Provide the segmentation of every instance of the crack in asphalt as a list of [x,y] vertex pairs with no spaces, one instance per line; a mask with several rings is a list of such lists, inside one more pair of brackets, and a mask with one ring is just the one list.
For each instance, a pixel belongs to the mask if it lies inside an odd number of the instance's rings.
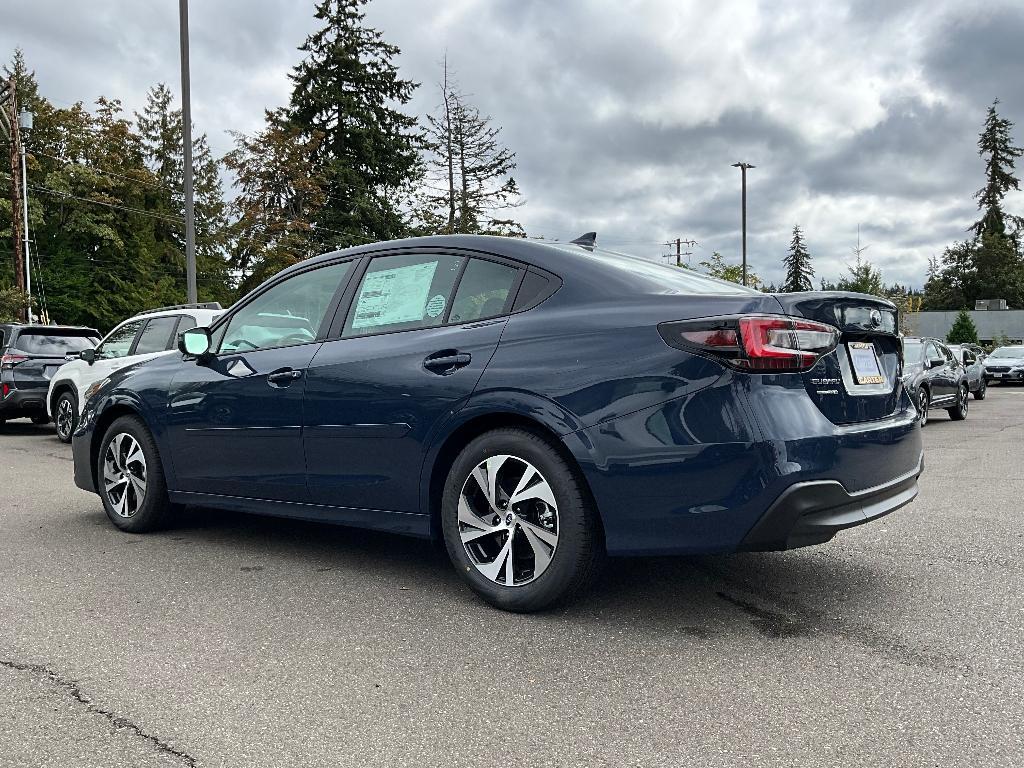
[[15,446],[5,445],[4,450],[30,454],[34,456],[42,456],[69,462],[73,462],[73,457],[69,455],[50,452],[41,452]]
[[17,671],[34,673],[49,680],[78,703],[84,705],[87,712],[103,717],[111,723],[115,728],[127,730],[150,743],[160,752],[182,761],[190,768],[196,768],[198,764],[195,758],[187,753],[177,749],[157,736],[148,733],[130,719],[95,704],[81,689],[76,681],[66,678],[46,665],[17,662],[7,659],[0,659],[0,666]]

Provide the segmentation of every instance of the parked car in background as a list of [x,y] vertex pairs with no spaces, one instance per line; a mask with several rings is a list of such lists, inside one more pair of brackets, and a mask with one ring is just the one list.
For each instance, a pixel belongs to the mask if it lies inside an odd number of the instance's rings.
[[935,338],[903,337],[904,365],[903,383],[918,407],[922,426],[928,423],[930,409],[946,409],[952,420],[964,420],[968,414],[970,395],[967,371],[963,364],[944,343]]
[[58,439],[68,444],[77,424],[82,404],[88,398],[89,389],[122,367],[145,361],[176,349],[178,334],[197,325],[208,326],[222,311],[220,303],[212,303],[170,306],[140,313],[116,326],[96,347],[81,350],[74,360],[64,365],[52,375],[45,401],[46,411],[55,422]]
[[976,400],[984,400],[987,393],[987,383],[985,379],[983,357],[977,352],[980,348],[975,345],[957,345],[949,344],[948,348],[958,360],[960,360],[966,371],[969,389]]
[[35,424],[47,423],[46,392],[52,378],[70,357],[76,357],[83,350],[93,347],[99,340],[99,331],[87,327],[26,324],[0,324],[0,423],[15,418],[29,417]]
[[984,377],[987,383],[1007,383],[1024,381],[1024,346],[1004,346],[996,349],[987,356],[984,365]]
[[182,333],[181,352],[113,373],[86,403],[72,442],[76,484],[98,495],[111,523],[123,530],[140,533],[170,523],[178,503],[340,523],[444,540],[458,575],[485,600],[506,610],[533,611],[577,593],[594,579],[605,556],[779,550],[827,542],[841,529],[875,520],[915,498],[924,461],[916,409],[899,382],[900,350],[895,305],[881,298],[842,292],[767,294],[713,278],[581,244],[548,244],[502,237],[440,236],[361,246],[299,262],[257,288],[211,325]]

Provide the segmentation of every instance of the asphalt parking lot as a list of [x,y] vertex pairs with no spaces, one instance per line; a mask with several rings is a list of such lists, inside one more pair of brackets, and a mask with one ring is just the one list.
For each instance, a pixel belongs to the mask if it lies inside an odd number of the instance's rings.
[[97,498],[73,487],[70,453],[48,428],[17,421],[0,428],[0,762],[13,766],[446,766],[695,765],[1024,766],[1024,569],[1019,558],[1024,507],[1024,388],[993,387],[962,424],[939,412],[925,430],[927,468],[918,501],[880,522],[847,532],[825,546],[778,554],[615,561],[595,593],[569,608],[534,616],[505,615],[482,604],[459,584],[444,555],[427,543],[335,527],[193,510],[179,528],[151,536],[126,535],[109,525]]

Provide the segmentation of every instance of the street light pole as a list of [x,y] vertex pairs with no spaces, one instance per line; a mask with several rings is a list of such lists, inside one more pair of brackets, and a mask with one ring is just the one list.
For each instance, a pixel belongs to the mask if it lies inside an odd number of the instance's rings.
[[188,303],[197,303],[194,206],[190,88],[188,10],[188,0],[179,0],[179,21],[182,97],[183,150],[185,213],[187,298]]
[[737,162],[731,167],[736,167],[741,169],[741,184],[742,188],[741,197],[742,239],[742,283],[745,287],[748,283],[747,252],[747,223],[746,204],[747,196],[746,192],[747,188],[747,170],[757,167],[751,164],[743,162]]

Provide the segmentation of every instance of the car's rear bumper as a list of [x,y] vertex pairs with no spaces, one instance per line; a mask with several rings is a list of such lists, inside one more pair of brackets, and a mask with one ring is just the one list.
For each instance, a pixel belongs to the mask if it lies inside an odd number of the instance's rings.
[[44,415],[46,411],[45,401],[46,389],[40,388],[27,389],[29,390],[10,389],[6,397],[0,396],[0,418],[13,418]]
[[923,453],[916,469],[883,485],[852,493],[847,491],[839,481],[825,480],[796,483],[783,492],[745,537],[738,548],[749,551],[783,550],[827,542],[841,530],[859,525],[881,517],[913,501],[918,494],[918,479],[924,467]]

